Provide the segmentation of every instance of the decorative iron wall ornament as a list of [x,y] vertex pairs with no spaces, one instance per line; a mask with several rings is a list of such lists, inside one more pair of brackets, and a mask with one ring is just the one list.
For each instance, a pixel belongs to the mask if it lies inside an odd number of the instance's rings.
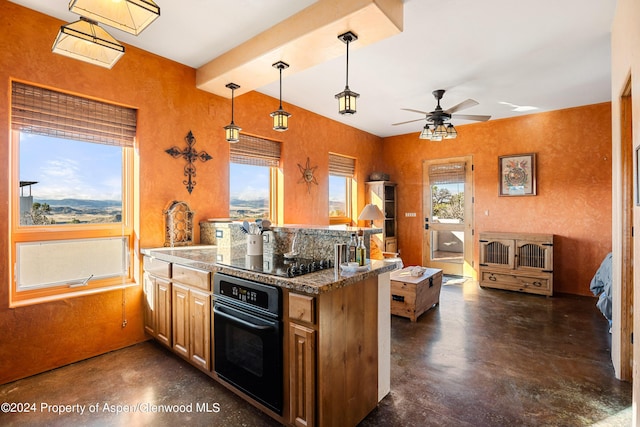
[[314,173],[318,166],[311,167],[309,158],[308,157],[305,166],[298,164],[299,169],[303,177],[299,181],[299,183],[306,183],[307,185],[308,193],[310,193],[311,184],[313,183],[317,185],[319,184],[314,176]]
[[178,201],[171,201],[163,212],[165,220],[165,240],[164,245],[165,247],[188,246],[193,244],[193,220],[194,212],[190,210],[189,206],[186,202]]
[[185,180],[182,183],[185,184],[190,195],[197,182],[193,179],[196,175],[196,169],[193,163],[198,159],[204,162],[213,159],[207,152],[203,151],[199,152],[193,147],[197,141],[190,130],[184,139],[187,143],[187,147],[182,151],[175,146],[164,151],[175,158],[183,157],[187,161],[187,165],[184,168],[184,175],[189,178]]

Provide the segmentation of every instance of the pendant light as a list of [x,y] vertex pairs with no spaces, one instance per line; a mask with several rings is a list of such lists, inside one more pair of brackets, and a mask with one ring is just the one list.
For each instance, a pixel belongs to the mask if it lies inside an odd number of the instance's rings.
[[62,26],[61,27],[52,47],[52,52],[106,68],[111,69],[115,64],[124,54],[125,48],[106,31],[98,26],[97,22],[81,17],[78,21]]
[[71,0],[69,4],[69,11],[128,33],[135,35],[139,34],[156,19],[160,16],[160,8],[151,0]]
[[338,36],[338,39],[342,41],[347,45],[346,56],[346,85],[344,91],[335,95],[335,98],[339,100],[339,113],[344,115],[345,114],[351,115],[356,113],[356,100],[360,95],[350,90],[348,83],[349,59],[349,43],[353,41],[357,40],[357,36],[352,32],[350,31]]
[[282,70],[288,68],[289,66],[288,64],[282,61],[279,61],[271,65],[275,68],[279,69],[280,77],[280,89],[279,106],[278,110],[274,111],[270,115],[273,119],[273,129],[277,131],[286,131],[288,128],[288,119],[291,115],[291,114],[282,109]]
[[231,143],[235,143],[239,141],[239,131],[242,129],[234,124],[234,90],[240,88],[240,86],[234,83],[229,83],[225,86],[230,89],[231,89],[232,93],[232,97],[231,98],[232,102],[231,119],[231,123],[224,127],[225,131],[226,140]]

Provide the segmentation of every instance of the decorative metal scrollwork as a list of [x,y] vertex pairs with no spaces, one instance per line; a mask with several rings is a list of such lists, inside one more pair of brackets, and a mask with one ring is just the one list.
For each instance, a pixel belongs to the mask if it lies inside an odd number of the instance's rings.
[[185,180],[182,183],[185,184],[190,195],[197,182],[193,179],[196,175],[196,169],[193,163],[199,159],[204,162],[213,159],[206,151],[198,152],[194,147],[196,140],[190,129],[185,138],[187,145],[186,149],[181,150],[175,146],[164,151],[175,158],[181,157],[187,160],[187,164],[184,168],[184,175],[189,178]]

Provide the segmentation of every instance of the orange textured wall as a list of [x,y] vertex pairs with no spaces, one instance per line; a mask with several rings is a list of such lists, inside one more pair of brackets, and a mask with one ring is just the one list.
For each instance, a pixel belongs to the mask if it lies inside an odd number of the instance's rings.
[[[582,107],[460,126],[458,139],[438,143],[418,140],[418,132],[384,139],[384,154],[392,180],[398,183],[399,247],[405,264],[420,264],[422,257],[422,160],[473,155],[475,204],[474,213],[476,234],[483,231],[502,231],[552,233],[558,235],[554,252],[554,287],[557,292],[590,295],[589,283],[606,254],[611,251],[611,107],[609,102]],[[537,152],[537,196],[519,197],[498,197],[498,155]],[[404,218],[404,212],[419,212],[416,218]],[[477,236],[473,255],[478,259]]]
[[[0,168],[0,228],[8,231],[9,169],[9,108],[10,78],[138,108],[138,152],[140,168],[140,210],[139,247],[161,246],[164,242],[163,209],[173,200],[185,201],[196,212],[195,223],[210,217],[228,217],[228,144],[224,138],[223,127],[230,121],[230,101],[195,88],[195,70],[129,46],[124,56],[111,71],[51,53],[51,46],[62,22],[4,0],[0,0],[0,41],[3,51],[0,61],[0,81],[5,89],[0,104],[0,158],[4,159],[4,167]],[[144,340],[141,293],[140,287],[88,296],[14,309],[8,308],[9,266],[7,261],[0,264],[0,331],[0,383],[6,382],[129,345]],[[328,224],[327,152],[332,151],[358,158],[358,180],[363,182],[371,171],[381,166],[382,139],[284,103],[284,107],[292,114],[290,131],[281,133],[271,130],[269,113],[277,108],[278,100],[253,92],[237,98],[235,121],[247,133],[281,141],[283,145],[283,172],[285,176],[285,223]],[[197,162],[196,186],[190,195],[182,183],[184,160],[171,157],[163,151],[174,145],[185,148],[184,138],[190,129],[196,135],[196,150],[204,150],[214,157],[208,163]],[[306,185],[298,183],[300,175],[297,164],[304,164],[308,156],[313,166],[318,166],[316,173],[319,183],[307,193]],[[9,242],[7,233],[0,233],[0,257],[9,260]],[[122,327],[122,298],[126,301],[127,327]],[[358,194],[360,207],[364,204],[364,188]],[[195,227],[195,240],[199,242],[199,229]]]

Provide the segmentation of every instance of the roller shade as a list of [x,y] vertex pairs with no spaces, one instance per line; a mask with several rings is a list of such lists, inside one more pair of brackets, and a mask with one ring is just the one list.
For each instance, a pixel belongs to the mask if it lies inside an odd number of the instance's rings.
[[259,166],[279,167],[281,148],[279,142],[257,137],[240,134],[239,142],[230,144],[230,161],[235,163]]
[[465,182],[465,162],[460,163],[438,164],[431,165],[429,168],[429,179],[430,185],[438,185],[456,183],[461,183]]
[[136,135],[137,110],[51,90],[14,81],[12,82],[11,117],[12,129],[23,132],[67,139],[126,147],[133,147]]
[[329,155],[329,174],[336,176],[353,177],[355,173],[355,159],[331,153]]

